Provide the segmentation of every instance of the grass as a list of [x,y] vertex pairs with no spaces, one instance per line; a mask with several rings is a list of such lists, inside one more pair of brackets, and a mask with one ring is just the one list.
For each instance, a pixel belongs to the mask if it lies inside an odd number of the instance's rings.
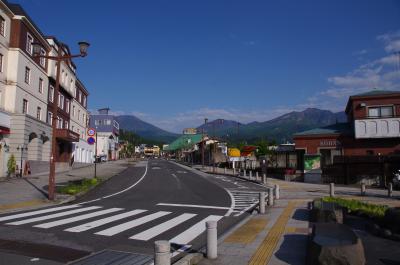
[[341,206],[346,208],[351,212],[358,212],[367,215],[367,216],[372,217],[380,218],[384,217],[385,213],[388,208],[387,206],[382,205],[378,205],[367,203],[352,199],[347,199],[336,197],[325,197],[321,200],[324,202],[329,202],[336,203]]
[[69,182],[66,186],[58,186],[57,188],[57,192],[63,194],[75,195],[76,194],[82,192],[87,191],[92,187],[96,186],[100,183],[99,179],[95,178],[90,178],[92,179],[84,179],[80,181]]

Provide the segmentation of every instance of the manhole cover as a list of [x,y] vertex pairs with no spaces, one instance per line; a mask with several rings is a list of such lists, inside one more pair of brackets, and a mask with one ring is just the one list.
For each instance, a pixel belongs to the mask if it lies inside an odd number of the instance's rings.
[[94,254],[76,261],[69,264],[72,265],[97,265],[101,264],[114,265],[142,265],[149,264],[153,259],[153,257],[149,255],[125,252],[110,250],[104,250]]

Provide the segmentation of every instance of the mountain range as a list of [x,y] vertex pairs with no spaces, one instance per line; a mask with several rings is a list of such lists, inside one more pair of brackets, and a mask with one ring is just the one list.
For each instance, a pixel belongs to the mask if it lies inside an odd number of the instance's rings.
[[[339,122],[346,122],[346,116],[344,112],[340,112],[334,113],[330,111],[313,108],[309,108],[303,111],[294,111],[264,122],[253,122],[245,124],[230,120],[218,119],[208,122],[197,127],[199,132],[203,131],[209,135],[221,137],[228,140],[233,141],[245,140],[249,142],[252,142],[262,138],[283,142],[290,141],[294,133],[323,126],[330,125]],[[179,137],[179,134],[172,133],[164,130],[142,120],[132,115],[122,115],[116,117],[121,129],[134,132],[144,138],[155,140],[168,143]]]

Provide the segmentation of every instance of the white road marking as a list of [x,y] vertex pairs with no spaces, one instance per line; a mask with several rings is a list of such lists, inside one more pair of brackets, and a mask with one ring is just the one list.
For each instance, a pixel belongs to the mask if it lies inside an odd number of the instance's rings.
[[139,214],[147,211],[148,210],[143,210],[137,209],[139,210],[135,210],[123,213],[113,216],[105,218],[91,222],[78,226],[66,229],[63,231],[74,232],[81,232],[89,230],[103,225],[112,222],[125,218]]
[[141,182],[143,180],[147,173],[148,169],[148,163],[146,162],[145,172],[144,173],[142,177],[136,182],[130,186],[118,192],[105,196],[90,201],[78,203],[81,204],[86,204],[94,201],[98,201],[99,200],[109,198],[118,195],[131,189]]
[[230,195],[231,202],[231,206],[224,216],[230,216],[232,213],[235,207],[235,200],[233,194],[227,189],[224,190],[228,193],[229,197]]
[[183,204],[177,204],[161,203],[156,204],[159,206],[167,206],[182,207],[199,208],[215,209],[219,209],[224,210],[230,209],[230,207],[221,207],[217,206],[201,205]]
[[173,238],[169,240],[169,242],[181,245],[185,245],[192,241],[193,240],[206,230],[206,222],[212,220],[218,221],[219,220],[223,218],[223,216],[214,215],[210,215],[183,232]]
[[59,220],[51,222],[35,225],[34,227],[42,228],[46,228],[45,229],[70,223],[83,220],[102,215],[114,212],[124,210],[121,208],[112,208],[108,209],[94,212],[87,214],[81,215],[74,217]]
[[64,206],[60,207],[50,208],[42,210],[34,211],[18,214],[10,215],[3,217],[0,218],[0,221],[4,221],[26,217],[30,216],[39,215],[45,213],[53,212],[67,209],[80,207],[80,205],[71,205],[67,206]]
[[151,228],[142,232],[132,236],[132,237],[129,238],[132,239],[146,241],[157,236],[158,235],[182,223],[192,218],[198,214],[193,214],[185,213],[158,225]]
[[155,213],[154,213],[122,224],[106,229],[96,233],[95,234],[99,235],[108,236],[112,236],[127,230],[143,224],[149,222],[166,215],[170,214],[171,212],[160,211]]
[[96,209],[103,208],[99,206],[90,206],[92,207],[81,208],[74,210],[49,215],[33,218],[23,220],[10,223],[7,223],[7,225],[20,225],[24,224],[29,223],[46,220],[49,219],[60,217],[73,214]]

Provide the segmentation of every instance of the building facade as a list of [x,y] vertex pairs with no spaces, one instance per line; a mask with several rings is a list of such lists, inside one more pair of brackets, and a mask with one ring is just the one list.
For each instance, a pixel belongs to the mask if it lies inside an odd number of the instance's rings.
[[90,119],[90,127],[96,129],[97,135],[97,156],[103,157],[107,160],[115,160],[119,157],[117,152],[118,148],[119,138],[119,124],[113,115],[109,114],[109,108],[102,108],[104,109],[99,109],[97,114],[91,114]]
[[[42,48],[41,55],[49,55],[53,56],[57,54],[59,47],[57,40],[53,37],[46,37],[23,9],[20,5],[0,0],[0,177],[7,174],[7,162],[11,155],[15,156],[18,167],[22,164],[23,174],[28,172],[37,165],[43,170],[47,171],[51,153],[52,121],[52,116],[57,115],[57,129],[55,133],[57,138],[57,145],[56,162],[69,162],[73,151],[72,143],[80,141],[79,134],[71,130],[71,104],[75,99],[76,68],[72,61],[61,64],[60,95],[55,96],[56,65],[54,61],[33,56],[33,43],[39,43]],[[69,55],[69,50],[66,45],[62,52]],[[57,103],[57,113],[53,113],[53,105]],[[85,106],[88,93],[86,91]],[[86,110],[85,116],[87,120],[88,115]]]

